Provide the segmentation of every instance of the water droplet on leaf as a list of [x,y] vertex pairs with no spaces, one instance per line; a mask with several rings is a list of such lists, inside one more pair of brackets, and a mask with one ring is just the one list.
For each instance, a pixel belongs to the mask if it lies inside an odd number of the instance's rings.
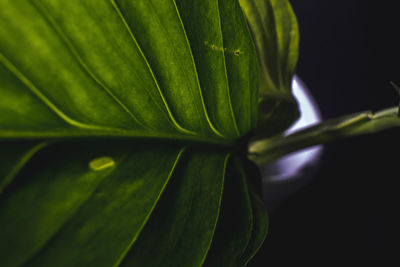
[[95,171],[99,171],[114,166],[115,162],[112,157],[103,156],[105,157],[102,157],[96,158],[90,161],[89,166],[91,170]]

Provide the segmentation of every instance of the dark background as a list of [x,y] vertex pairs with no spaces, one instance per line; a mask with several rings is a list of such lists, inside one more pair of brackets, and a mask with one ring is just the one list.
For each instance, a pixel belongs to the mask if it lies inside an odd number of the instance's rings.
[[[270,212],[270,232],[261,250],[249,266],[298,266],[302,264],[319,263],[321,267],[330,262],[346,263],[378,261],[380,266],[398,252],[398,241],[393,237],[398,224],[393,221],[399,212],[399,188],[396,184],[400,178],[399,170],[400,160],[400,130],[396,129],[373,135],[345,140],[326,145],[320,166],[310,183],[286,199],[274,210]],[[301,45],[297,73],[307,85],[319,104],[324,119],[369,109],[375,111],[399,104],[399,96],[391,86],[390,81],[400,84],[400,46],[397,40],[399,35],[400,17],[395,1],[341,0],[291,0],[292,4],[299,21]]]

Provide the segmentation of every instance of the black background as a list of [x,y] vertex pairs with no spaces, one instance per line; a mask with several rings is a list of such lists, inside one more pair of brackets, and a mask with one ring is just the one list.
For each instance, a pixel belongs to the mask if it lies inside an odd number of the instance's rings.
[[[399,225],[393,221],[399,212],[399,188],[396,183],[400,178],[399,172],[400,158],[400,130],[396,129],[377,134],[340,141],[326,145],[320,166],[315,176],[309,184],[282,202],[279,207],[270,213],[270,231],[266,240],[258,255],[251,262],[250,266],[300,266],[300,264],[319,263],[320,267],[332,261],[345,264],[351,262],[367,262],[378,260],[380,266],[397,253],[398,242],[393,234]],[[400,33],[400,17],[395,1],[339,0],[291,0],[292,4],[299,21],[301,45],[297,73],[307,85],[319,104],[324,119],[365,110],[375,111],[399,104],[399,97],[389,82],[400,84],[400,46],[397,40]]]

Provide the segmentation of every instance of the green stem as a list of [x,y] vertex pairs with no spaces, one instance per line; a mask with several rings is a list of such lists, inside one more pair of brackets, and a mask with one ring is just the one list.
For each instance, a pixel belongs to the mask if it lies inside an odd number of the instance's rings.
[[398,116],[398,107],[387,109],[373,114],[370,112],[365,112],[346,116],[339,118],[327,120],[315,126],[308,128],[287,136],[280,136],[271,138],[256,142],[250,145],[249,150],[249,158],[259,165],[263,165],[292,152],[316,145],[330,142],[339,139],[355,136],[373,133],[396,127],[400,127],[400,119]]

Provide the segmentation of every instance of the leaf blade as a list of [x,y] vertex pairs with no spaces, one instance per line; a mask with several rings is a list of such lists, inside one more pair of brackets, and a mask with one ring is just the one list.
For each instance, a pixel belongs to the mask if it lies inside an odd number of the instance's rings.
[[1,150],[0,151],[0,162],[2,163],[0,166],[0,195],[5,189],[12,181],[19,172],[24,168],[25,164],[31,160],[33,156],[49,144],[42,142],[28,142],[22,143],[18,143],[0,143]]
[[264,242],[265,238],[267,237],[269,225],[269,219],[262,200],[254,189],[250,188],[251,201],[252,205],[253,215],[253,229],[251,237],[245,251],[241,256],[241,261],[244,267],[246,266],[256,254]]
[[[198,75],[204,98],[206,99],[205,103],[211,120],[215,125],[219,131],[225,134],[231,133],[239,135],[232,108],[232,105],[229,94],[229,88],[226,70],[222,36],[218,18],[218,1],[203,1],[200,3],[191,1],[180,0],[175,1],[185,27],[197,69]],[[223,49],[219,52],[216,51],[216,47]],[[211,28],[207,25],[213,25]]]
[[298,56],[299,37],[297,21],[290,4],[288,0],[240,0],[239,2],[245,14],[253,35],[254,42],[257,49],[260,68],[260,83],[258,107],[258,120],[255,133],[256,136],[265,137],[270,137],[287,129],[299,117],[299,113],[296,101],[291,92],[291,85],[297,62]]
[[[40,147],[25,147],[16,154],[15,167],[6,178],[7,189],[0,196],[0,239],[1,265],[13,266],[22,264],[31,265],[106,265],[123,263],[136,248],[134,243],[155,240],[147,230],[154,223],[150,216],[149,226],[143,227],[152,212],[154,217],[169,211],[186,218],[183,226],[172,217],[168,231],[182,231],[194,237],[193,241],[178,237],[167,240],[184,249],[176,254],[167,245],[163,249],[163,259],[149,259],[154,261],[161,260],[175,267],[181,257],[199,266],[203,263],[211,244],[220,210],[221,196],[229,152],[235,140],[252,130],[256,120],[257,88],[257,67],[254,48],[240,8],[236,1],[209,0],[199,4],[203,9],[211,2],[218,13],[218,37],[222,42],[239,48],[227,56],[210,53],[210,62],[221,62],[214,78],[222,75],[224,86],[219,94],[213,95],[213,86],[204,86],[207,64],[197,64],[203,52],[195,53],[193,39],[198,38],[195,27],[190,28],[187,10],[183,11],[181,4],[190,5],[193,11],[194,3],[156,0],[128,2],[123,0],[115,1],[39,1],[18,0],[0,3],[0,78],[2,82],[0,92],[5,98],[0,99],[0,127],[1,149],[0,156],[7,156],[7,149],[14,149],[17,142],[52,142],[52,146],[32,157]],[[166,194],[168,199],[179,205],[182,200],[190,209],[174,210],[168,203],[160,204],[165,210],[153,209],[177,165],[180,173],[175,178],[180,186],[168,185],[169,191],[178,192],[178,196]],[[184,145],[193,146],[185,163],[178,162]],[[165,160],[159,159],[164,152],[178,156]],[[125,163],[134,156],[141,165]],[[128,184],[141,181],[136,189]],[[131,151],[133,142],[140,147]],[[125,214],[135,214],[135,220]],[[198,238],[193,233],[202,233]]]
[[[93,264],[104,266],[112,265],[137,237],[146,222],[175,168],[183,151],[182,146],[145,144],[130,144],[136,151],[132,152],[126,149],[126,144],[107,146],[95,149],[100,144],[96,142],[92,145],[72,146],[63,159],[54,160],[65,164],[56,164],[51,168],[34,172],[33,179],[18,178],[23,186],[13,187],[3,198],[0,205],[0,213],[2,230],[1,247],[1,262],[7,266],[13,266],[23,262],[29,265],[60,266],[70,266],[78,263]],[[105,154],[111,156],[116,161],[115,166],[94,170],[89,168],[89,160]],[[44,160],[50,160],[59,147],[55,147]],[[157,158],[160,165],[156,168],[150,159]],[[24,222],[24,218],[28,218],[30,223],[21,229]],[[130,213],[135,214],[134,218],[126,215]],[[84,151],[90,148],[90,152]],[[80,152],[77,158],[76,152]],[[73,180],[67,179],[73,176]],[[36,208],[30,211],[32,206]],[[16,239],[20,242],[12,241]]]
[[252,206],[245,176],[240,162],[237,158],[233,158],[227,170],[227,175],[225,183],[220,216],[218,222],[212,245],[203,266],[241,266],[241,257],[249,243],[253,228],[253,217]]
[[263,82],[261,85],[261,92],[265,93],[276,90],[291,91],[291,82],[297,62],[298,56],[299,37],[297,20],[288,0],[239,0],[240,3],[245,13],[250,26],[252,30],[259,57],[260,64],[263,71],[261,74]]
[[[131,118],[117,105],[114,100],[85,73],[71,53],[66,49],[64,43],[47,23],[43,17],[29,1],[2,2],[0,17],[1,28],[0,33],[1,38],[0,47],[2,55],[33,85],[41,95],[48,99],[47,103],[51,104],[72,120],[83,124],[127,128],[135,128]],[[106,105],[108,110],[95,109],[100,105]]]
[[[226,163],[229,156],[226,152],[212,153],[204,149],[198,149],[187,154],[186,163],[169,186],[162,200],[137,241],[121,263],[121,266],[177,266],[183,262],[189,266],[201,266],[204,261],[212,239],[218,216],[225,173]],[[204,162],[209,162],[206,167]]]

